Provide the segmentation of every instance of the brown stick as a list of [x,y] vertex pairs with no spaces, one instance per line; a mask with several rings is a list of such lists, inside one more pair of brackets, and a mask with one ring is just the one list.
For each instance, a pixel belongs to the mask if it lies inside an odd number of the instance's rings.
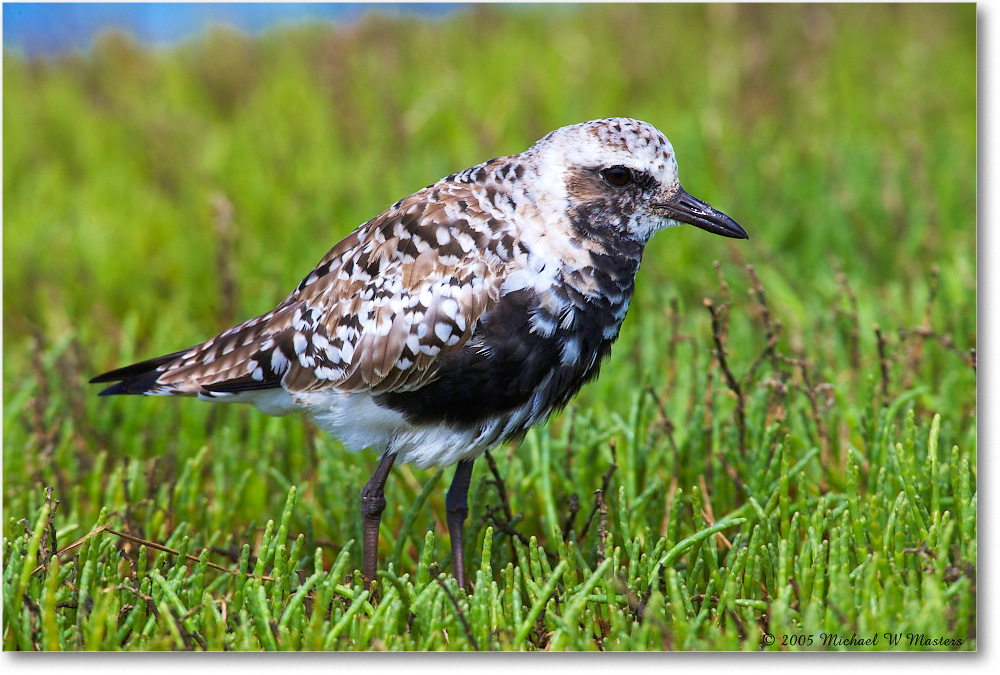
[[725,333],[722,316],[725,304],[717,310],[711,299],[705,298],[703,303],[710,313],[712,322],[713,337],[716,348],[717,360],[722,370],[728,386],[735,396],[737,404],[736,412],[739,437],[739,450],[741,455],[745,455],[745,439],[746,433],[745,410],[745,397],[739,382],[732,372],[728,364],[724,345]]

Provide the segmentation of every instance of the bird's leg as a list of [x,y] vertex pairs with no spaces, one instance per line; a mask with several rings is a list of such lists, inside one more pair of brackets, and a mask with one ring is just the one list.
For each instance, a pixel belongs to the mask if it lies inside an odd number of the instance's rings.
[[459,587],[464,588],[465,584],[464,553],[463,536],[464,523],[468,514],[468,503],[467,498],[470,485],[474,459],[466,459],[459,462],[445,501],[447,520],[450,535],[453,571]]
[[376,576],[378,556],[378,541],[381,516],[386,505],[384,494],[384,487],[396,457],[396,452],[386,452],[381,458],[370,479],[361,492],[362,533],[364,562],[364,576],[370,581],[374,581]]

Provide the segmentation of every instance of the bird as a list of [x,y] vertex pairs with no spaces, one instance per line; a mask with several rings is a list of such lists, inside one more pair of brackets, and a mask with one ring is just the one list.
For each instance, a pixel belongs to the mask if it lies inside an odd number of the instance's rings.
[[647,122],[617,116],[556,128],[521,153],[495,158],[450,175],[398,201],[335,244],[279,306],[196,345],[98,375],[91,383],[114,383],[99,394],[191,396],[205,401],[247,403],[270,415],[301,413],[352,451],[370,449],[379,454],[377,466],[360,494],[364,577],[376,580],[379,530],[385,505],[384,488],[394,463],[411,463],[418,468],[457,465],[445,501],[454,576],[460,589],[466,587],[463,535],[473,463],[486,451],[504,442],[518,443],[530,429],[566,405],[584,384],[594,379],[619,334],[632,297],[643,250],[654,233],[684,223],[724,237],[746,239],[749,235],[732,218],[688,193],[680,184],[674,149],[663,133]]

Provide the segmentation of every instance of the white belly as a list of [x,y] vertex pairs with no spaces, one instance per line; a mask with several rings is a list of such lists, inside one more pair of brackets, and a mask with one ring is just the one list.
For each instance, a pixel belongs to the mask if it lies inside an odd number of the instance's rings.
[[[215,401],[250,403],[264,413],[278,416],[301,412],[322,429],[340,440],[348,451],[355,452],[369,448],[379,453],[396,452],[397,462],[411,463],[421,469],[433,466],[447,466],[467,458],[475,458],[502,439],[503,433],[514,420],[509,414],[471,429],[456,429],[444,424],[428,425],[413,425],[401,413],[377,405],[368,393],[330,390],[292,394],[282,388],[243,392],[229,397],[209,399]],[[512,417],[520,417],[517,411]]]

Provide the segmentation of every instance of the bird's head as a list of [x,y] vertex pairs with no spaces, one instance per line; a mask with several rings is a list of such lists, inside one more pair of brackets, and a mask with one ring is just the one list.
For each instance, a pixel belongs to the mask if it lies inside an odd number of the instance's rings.
[[609,118],[563,127],[550,133],[535,144],[528,152],[534,154],[539,167],[539,178],[547,182],[553,194],[565,194],[571,219],[577,227],[587,229],[610,227],[644,243],[658,230],[686,223],[721,236],[746,239],[748,235],[733,219],[686,192],[678,180],[677,165],[672,146],[664,135],[650,124],[629,118]]

